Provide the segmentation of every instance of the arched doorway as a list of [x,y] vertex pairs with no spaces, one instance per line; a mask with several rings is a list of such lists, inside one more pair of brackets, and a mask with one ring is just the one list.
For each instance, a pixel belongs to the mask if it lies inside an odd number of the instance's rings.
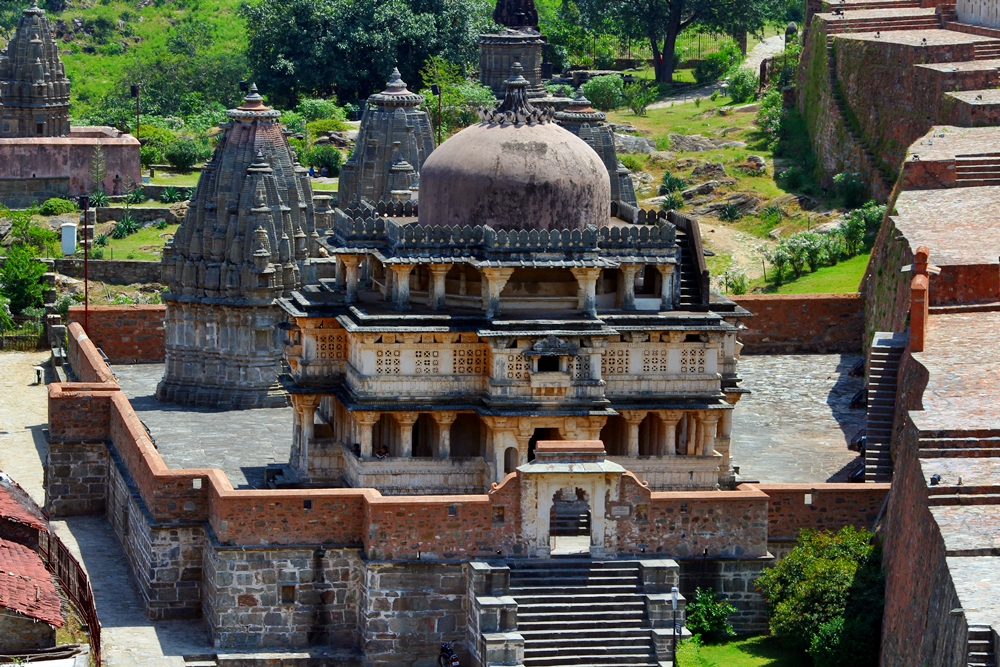
[[519,460],[519,455],[517,447],[509,447],[505,450],[504,457],[504,475],[509,474],[515,471],[518,466]]
[[590,549],[592,518],[589,493],[577,487],[562,487],[553,494],[549,520],[550,555],[590,554]]
[[538,441],[560,441],[562,438],[558,428],[536,428],[528,444],[528,453],[527,458],[529,462],[534,461],[535,448]]

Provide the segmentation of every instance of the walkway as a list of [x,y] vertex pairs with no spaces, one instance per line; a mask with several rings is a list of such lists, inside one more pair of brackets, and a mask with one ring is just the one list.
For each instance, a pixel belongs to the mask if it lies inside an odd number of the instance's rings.
[[47,389],[45,384],[35,384],[35,367],[46,362],[49,352],[0,352],[0,471],[5,472],[26,490],[39,505],[44,503],[43,464],[47,457],[47,445],[44,431],[47,427]]

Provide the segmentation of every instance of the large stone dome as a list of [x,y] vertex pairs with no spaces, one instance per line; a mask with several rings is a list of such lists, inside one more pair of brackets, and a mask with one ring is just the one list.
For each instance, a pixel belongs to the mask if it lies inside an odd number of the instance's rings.
[[584,141],[551,121],[552,111],[536,109],[530,105],[525,94],[528,83],[515,65],[504,102],[495,110],[480,110],[483,122],[463,130],[442,144],[427,158],[421,171],[419,190],[419,221],[425,225],[489,225],[496,229],[583,229],[589,225],[608,226],[610,217],[611,186],[607,169],[593,149]]

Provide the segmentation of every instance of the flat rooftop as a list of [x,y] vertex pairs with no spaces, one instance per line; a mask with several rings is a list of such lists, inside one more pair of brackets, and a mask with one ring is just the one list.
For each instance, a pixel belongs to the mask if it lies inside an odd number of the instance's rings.
[[952,160],[958,157],[967,157],[1000,153],[1000,134],[995,127],[973,127],[935,126],[925,135],[910,146],[907,152],[907,161],[911,161],[916,154],[920,161],[937,161]]
[[[847,39],[878,42],[918,47],[948,46],[995,42],[1000,42],[998,39],[948,30],[936,29],[924,30],[883,30],[883,31],[840,33],[833,35],[836,39]],[[868,10],[862,11],[850,12],[847,24],[854,20],[864,18],[883,18],[887,16],[860,16],[884,12],[890,12],[889,16],[895,16],[899,14],[890,14],[901,10]],[[935,10],[933,8],[925,10],[915,9],[907,11],[930,13],[932,16]],[[829,17],[833,15],[823,15]]]
[[[1000,185],[901,192],[896,203],[897,215],[892,216],[898,230],[908,241],[912,250],[923,245],[930,247],[930,262],[935,265],[997,265],[1000,260]],[[934,349],[929,341],[925,349]]]

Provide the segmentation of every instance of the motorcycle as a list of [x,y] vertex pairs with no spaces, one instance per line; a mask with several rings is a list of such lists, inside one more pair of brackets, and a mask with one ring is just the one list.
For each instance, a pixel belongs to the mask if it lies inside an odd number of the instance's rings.
[[447,643],[442,643],[438,663],[438,667],[460,667],[460,662],[458,657],[451,648],[451,644],[446,642]]

